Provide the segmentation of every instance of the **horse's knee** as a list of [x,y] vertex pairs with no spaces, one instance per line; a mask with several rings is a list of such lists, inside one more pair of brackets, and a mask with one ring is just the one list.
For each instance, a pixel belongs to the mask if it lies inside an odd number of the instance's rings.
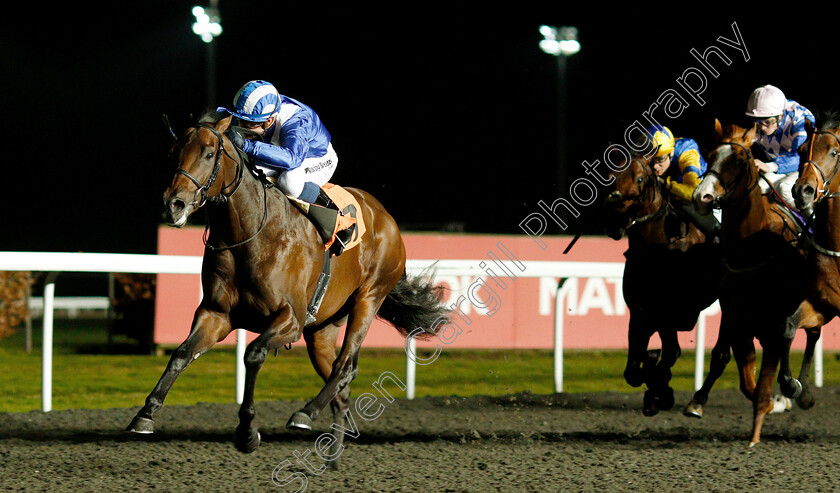
[[244,363],[246,367],[258,367],[262,365],[265,361],[267,356],[267,348],[263,347],[249,347],[246,351],[244,357]]
[[624,378],[627,383],[632,387],[637,387],[641,386],[644,382],[644,375],[639,364],[636,363],[632,364],[629,361],[624,373]]

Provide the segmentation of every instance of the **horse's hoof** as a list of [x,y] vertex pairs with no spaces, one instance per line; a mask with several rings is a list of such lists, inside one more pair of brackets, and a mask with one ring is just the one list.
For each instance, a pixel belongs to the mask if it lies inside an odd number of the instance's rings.
[[664,393],[657,396],[654,402],[657,408],[662,411],[667,411],[673,408],[675,403],[674,392],[672,388],[669,388],[664,391]]
[[326,469],[330,471],[338,471],[339,467],[337,459],[333,461],[329,461],[325,463]]
[[647,390],[644,394],[643,403],[643,407],[642,411],[644,416],[651,417],[656,415],[660,411],[656,404],[656,398],[651,390]]
[[243,453],[251,453],[257,449],[261,442],[261,436],[255,427],[248,427],[246,428],[239,424],[236,429],[236,448]]
[[697,418],[699,419],[703,417],[703,406],[695,401],[691,401],[686,407],[683,412],[684,416],[692,418]]
[[791,378],[789,382],[780,382],[780,388],[784,396],[794,399],[798,398],[801,394],[803,390],[803,386],[799,380],[795,378]]
[[775,395],[772,400],[773,407],[769,414],[778,413],[782,413],[792,408],[791,400],[786,397],[782,395]]
[[809,391],[804,391],[800,396],[796,398],[796,400],[798,407],[805,410],[809,409],[814,406],[815,402],[815,398],[813,394]]
[[293,414],[285,426],[289,429],[310,430],[312,429],[312,420],[305,412],[299,411]]
[[140,434],[150,434],[154,433],[154,423],[152,419],[147,418],[139,416],[135,416],[131,423],[126,429],[126,431],[135,433]]

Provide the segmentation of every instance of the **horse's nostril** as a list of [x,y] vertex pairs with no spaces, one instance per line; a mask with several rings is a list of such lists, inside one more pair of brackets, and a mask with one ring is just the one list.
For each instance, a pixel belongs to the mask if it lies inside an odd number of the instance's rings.
[[813,195],[815,191],[813,187],[808,185],[807,185],[802,188],[801,192],[803,196],[811,196]]
[[713,195],[708,193],[701,195],[701,201],[704,203],[711,203],[714,199]]
[[184,210],[186,204],[182,199],[174,198],[169,201],[169,209],[171,213],[179,213]]

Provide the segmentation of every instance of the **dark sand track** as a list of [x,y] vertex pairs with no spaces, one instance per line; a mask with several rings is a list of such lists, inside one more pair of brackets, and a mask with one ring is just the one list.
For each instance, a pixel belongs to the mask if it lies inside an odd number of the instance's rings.
[[[232,404],[164,407],[156,416],[157,434],[140,437],[122,432],[137,409],[86,410],[0,414],[0,491],[204,491],[296,491],[306,479],[308,491],[478,491],[838,491],[840,486],[840,388],[818,389],[815,408],[769,415],[759,446],[748,449],[752,405],[736,390],[713,391],[703,420],[683,417],[681,407],[691,398],[688,392],[677,392],[677,407],[649,419],[640,413],[642,392],[631,394],[612,393],[539,395],[521,394],[502,397],[458,397],[384,401],[381,416],[368,422],[357,417],[358,437],[347,439],[340,472],[318,472],[322,462],[315,454],[315,440],[330,427],[329,413],[319,417],[312,432],[288,432],[283,425],[301,403],[257,402],[257,422],[264,442],[254,454],[237,453],[232,442],[238,407]],[[278,469],[275,479],[291,478],[284,487],[272,482],[273,470],[288,459],[290,466]],[[313,470],[309,470],[297,457],[305,457]]]

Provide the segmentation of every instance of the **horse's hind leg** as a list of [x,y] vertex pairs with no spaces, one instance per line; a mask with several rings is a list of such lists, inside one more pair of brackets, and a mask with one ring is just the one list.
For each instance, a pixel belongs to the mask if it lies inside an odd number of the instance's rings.
[[[336,358],[335,350],[337,337],[340,327],[346,323],[347,316],[340,320],[318,330],[304,333],[306,343],[309,356],[318,374],[327,382],[332,371],[332,366]],[[343,444],[347,427],[347,413],[349,408],[350,394],[350,386],[348,385],[339,391],[330,403],[333,413],[333,440],[327,457],[326,467],[330,470],[337,470],[340,456],[344,449]]]
[[816,327],[807,331],[807,341],[802,364],[798,378],[802,385],[802,393],[796,399],[798,406],[802,409],[810,409],[815,404],[815,397],[811,391],[810,376],[811,366],[815,349],[815,345],[821,334],[821,327]]
[[147,398],[144,405],[125,430],[142,434],[154,433],[153,415],[162,405],[170,389],[178,377],[192,362],[231,332],[231,326],[229,320],[225,315],[199,308],[196,312],[191,333],[187,338],[173,353],[164,372],[153,390]]
[[355,299],[342,346],[338,356],[333,363],[329,377],[322,389],[315,398],[308,402],[304,408],[294,413],[287,424],[289,428],[309,429],[313,420],[317,417],[326,405],[354,379],[357,373],[357,366],[358,354],[369,327],[384,296],[372,296],[364,297],[360,295]]

